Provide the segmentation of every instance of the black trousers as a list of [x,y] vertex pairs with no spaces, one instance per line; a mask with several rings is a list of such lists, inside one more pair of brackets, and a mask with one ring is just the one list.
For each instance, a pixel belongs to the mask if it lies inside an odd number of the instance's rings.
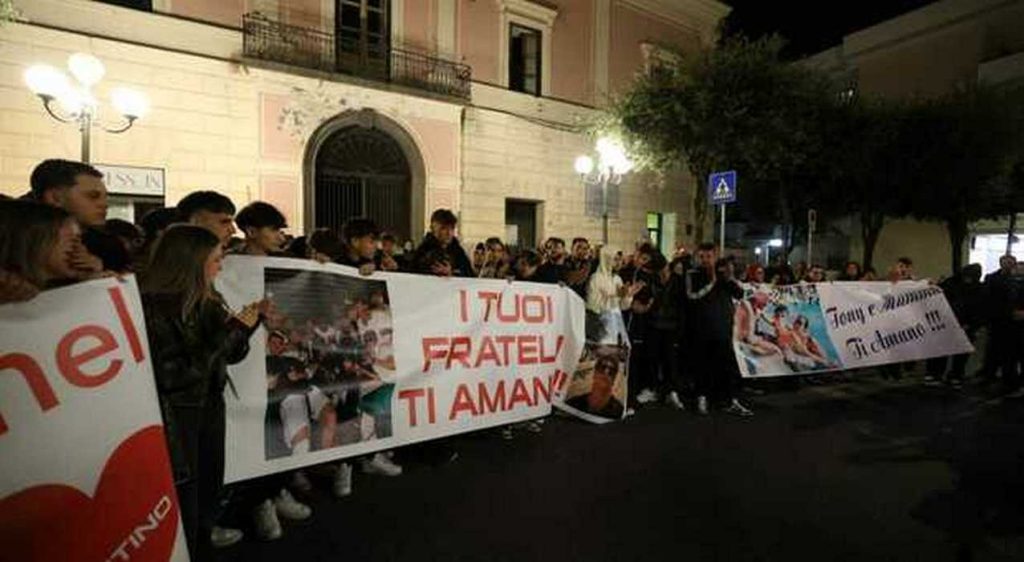
[[655,383],[652,366],[650,360],[650,346],[646,336],[642,339],[631,337],[629,353],[628,389],[628,397],[630,405],[636,405],[635,397],[642,389],[655,389]]
[[[951,359],[952,367],[948,374],[949,380],[964,380],[966,366],[971,354],[966,353],[957,355],[937,357],[927,360],[926,365],[926,374],[935,378],[940,378],[946,375],[946,371]],[[964,330],[972,344],[976,338],[976,330]]]
[[987,328],[987,334],[988,340],[985,352],[983,365],[979,373],[982,378],[989,379],[995,376],[996,371],[1001,371],[1005,380],[1015,380],[1017,373],[1016,357],[1020,354],[1015,350],[1020,343],[1020,330],[1010,323],[990,324]]
[[715,401],[731,401],[735,396],[741,379],[731,339],[721,339],[699,338],[692,341],[690,349],[690,362],[693,366],[695,392],[696,396],[704,396]]
[[685,394],[684,382],[681,370],[681,362],[680,337],[675,330],[652,329],[649,333],[646,348],[647,361],[650,366],[655,385],[661,395],[675,391],[681,396]]
[[204,407],[173,406],[175,426],[188,466],[189,478],[176,484],[187,543],[193,559],[200,561],[212,559],[212,546],[210,542],[210,533],[217,520],[220,510],[220,493],[223,486],[224,467],[225,411],[223,397],[218,394],[210,398]]

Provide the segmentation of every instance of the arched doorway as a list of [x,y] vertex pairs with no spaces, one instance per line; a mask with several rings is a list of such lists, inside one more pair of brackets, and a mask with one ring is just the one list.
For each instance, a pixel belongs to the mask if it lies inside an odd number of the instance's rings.
[[324,227],[338,229],[350,218],[361,216],[372,219],[382,228],[392,232],[402,240],[413,238],[422,227],[423,163],[413,140],[398,124],[371,110],[363,110],[345,113],[321,126],[312,136],[306,153],[305,220],[307,229]]

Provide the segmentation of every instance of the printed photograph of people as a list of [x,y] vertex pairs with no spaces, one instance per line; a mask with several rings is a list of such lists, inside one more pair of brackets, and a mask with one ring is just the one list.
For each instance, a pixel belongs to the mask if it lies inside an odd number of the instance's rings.
[[734,320],[734,345],[743,376],[770,376],[840,369],[838,354],[829,337],[816,288],[812,284],[799,286],[771,288],[763,286],[747,286],[743,300],[737,304]]
[[588,344],[583,358],[574,374],[568,391],[565,405],[579,413],[607,420],[617,420],[622,418],[625,410],[627,383],[628,348],[616,346],[605,346]]
[[267,320],[266,366],[268,397],[265,419],[265,457],[271,459],[390,437],[392,433],[391,405],[395,379],[392,322],[386,283],[328,273],[267,268],[265,272],[266,297],[272,304]]

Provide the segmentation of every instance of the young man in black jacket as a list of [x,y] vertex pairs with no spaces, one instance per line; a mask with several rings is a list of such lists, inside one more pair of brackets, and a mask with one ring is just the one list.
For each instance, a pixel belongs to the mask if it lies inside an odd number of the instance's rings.
[[341,254],[335,261],[339,264],[358,268],[362,275],[368,275],[377,269],[375,261],[377,243],[380,231],[376,224],[371,219],[361,218],[355,218],[346,222],[342,229],[342,242],[343,246]]
[[[983,287],[981,283],[982,271],[980,264],[969,264],[962,269],[960,275],[950,277],[939,284],[943,291],[955,316],[971,342],[975,341],[977,330],[981,327],[984,317],[984,298]],[[952,366],[948,374],[945,372],[950,358],[946,356],[932,358],[926,361],[925,384],[936,384],[945,377],[945,382],[954,387],[962,386],[966,364],[970,356],[969,352],[952,357]]]
[[1015,276],[1017,261],[1013,255],[1005,255],[1000,258],[1000,269],[986,276],[983,282],[988,343],[986,347],[983,365],[977,375],[984,384],[995,382],[995,372],[1000,370],[1004,381],[1015,379],[1017,368],[1014,349],[1018,344],[1020,330],[1018,323],[1014,321],[1013,312],[1019,283]]
[[697,265],[687,273],[685,286],[689,306],[687,311],[690,329],[688,335],[694,369],[696,392],[698,399],[698,412],[702,415],[708,414],[708,397],[730,404],[725,411],[740,416],[753,416],[752,412],[741,404],[735,397],[740,375],[733,347],[733,328],[734,308],[733,299],[742,298],[743,291],[734,278],[732,263],[727,260],[718,260],[715,245],[706,243],[699,245],[697,253]]
[[542,264],[537,273],[538,282],[553,284],[565,283],[569,269],[565,247],[565,242],[561,238],[553,237],[547,240],[545,244],[545,256]]
[[72,259],[73,266],[85,274],[94,274],[104,270],[120,272],[126,272],[130,269],[131,259],[127,251],[121,246],[116,237],[108,233],[105,228],[108,205],[108,197],[102,173],[89,164],[61,159],[47,159],[36,166],[31,175],[31,198],[39,202],[64,209],[77,221],[82,230],[80,245],[76,244]]
[[[430,231],[415,251],[410,266],[413,272],[430,275],[458,277],[474,277],[475,273],[471,262],[454,233],[458,221],[454,213],[447,209],[438,209],[431,215],[430,226]],[[447,255],[446,266],[444,261],[429,258],[437,251],[443,252]]]
[[[362,276],[369,275],[376,271],[377,242],[379,237],[380,231],[375,222],[365,218],[355,218],[347,221],[342,230],[343,242],[343,249],[337,263],[357,268]],[[402,468],[393,462],[386,454],[378,453],[358,459],[364,473],[391,476],[397,476],[402,474]],[[339,468],[339,474],[348,469],[345,462]],[[338,493],[339,497],[346,494]],[[352,486],[349,481],[348,488]]]
[[679,410],[685,409],[680,397],[684,392],[681,369],[682,364],[681,349],[683,342],[684,315],[683,311],[686,299],[683,277],[674,273],[663,254],[657,253],[649,263],[649,267],[656,275],[650,287],[653,303],[648,334],[648,346],[649,362],[660,394],[668,405]]

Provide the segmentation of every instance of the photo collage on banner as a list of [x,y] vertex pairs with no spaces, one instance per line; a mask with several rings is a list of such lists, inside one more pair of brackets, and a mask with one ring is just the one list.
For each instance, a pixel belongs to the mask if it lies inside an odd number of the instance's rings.
[[777,287],[768,285],[744,285],[744,298],[736,303],[734,322],[734,349],[741,373],[746,377],[763,377],[818,373],[918,360],[970,352],[973,347],[957,320],[941,288],[922,282],[834,282]]
[[265,432],[265,458],[269,459],[363,442],[392,436],[392,401],[395,385],[394,335],[386,283],[318,272],[265,268],[264,273],[265,294],[271,304],[266,323],[267,406]]
[[734,346],[741,373],[746,376],[778,375],[833,370],[840,366],[839,355],[832,343],[821,307],[817,287],[814,283],[776,287],[765,285],[744,285],[744,299],[737,302],[734,319]]

